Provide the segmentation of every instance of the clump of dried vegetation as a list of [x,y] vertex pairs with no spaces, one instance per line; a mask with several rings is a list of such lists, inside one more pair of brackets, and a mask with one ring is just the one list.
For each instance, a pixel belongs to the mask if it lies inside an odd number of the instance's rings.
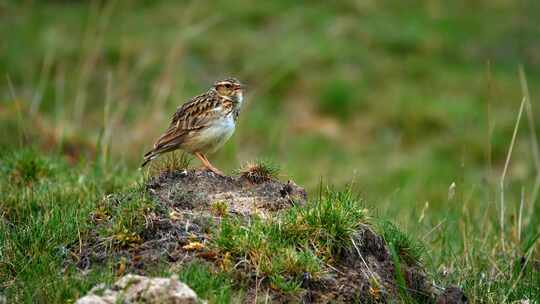
[[267,159],[259,159],[259,160],[248,162],[243,165],[236,173],[253,183],[257,184],[274,179],[278,178],[279,173],[280,169],[279,165]]

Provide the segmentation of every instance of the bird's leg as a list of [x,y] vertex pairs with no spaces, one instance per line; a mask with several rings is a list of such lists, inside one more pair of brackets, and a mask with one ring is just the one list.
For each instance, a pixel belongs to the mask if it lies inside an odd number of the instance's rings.
[[203,153],[198,152],[195,152],[194,154],[202,163],[204,168],[209,168],[207,162],[207,161],[202,154]]
[[204,166],[205,167],[214,173],[220,176],[224,176],[224,174],[218,169],[212,165],[206,157],[206,156],[199,152],[195,152],[194,154],[200,159]]
[[206,163],[209,169],[216,174],[220,176],[225,176],[223,172],[222,172],[211,164],[207,157],[203,154],[202,155],[203,157],[206,161]]

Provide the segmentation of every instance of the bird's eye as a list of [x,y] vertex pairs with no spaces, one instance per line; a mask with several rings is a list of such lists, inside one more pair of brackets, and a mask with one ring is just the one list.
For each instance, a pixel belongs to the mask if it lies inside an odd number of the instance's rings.
[[227,83],[226,85],[225,83],[225,87],[228,89],[229,89],[233,86],[232,85]]

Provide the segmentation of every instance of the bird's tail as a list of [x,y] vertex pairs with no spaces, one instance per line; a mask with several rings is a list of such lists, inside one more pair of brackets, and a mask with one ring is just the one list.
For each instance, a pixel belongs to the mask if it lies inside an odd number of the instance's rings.
[[142,165],[141,163],[141,168],[142,168],[148,164],[148,163],[162,154],[165,153],[175,150],[175,146],[169,146],[157,145],[159,146],[154,146],[154,148],[148,152],[143,156],[144,159]]
[[159,154],[160,153],[155,150],[152,150],[148,152],[143,156],[144,159],[142,165],[141,163],[141,168],[144,168],[149,162],[158,157]]

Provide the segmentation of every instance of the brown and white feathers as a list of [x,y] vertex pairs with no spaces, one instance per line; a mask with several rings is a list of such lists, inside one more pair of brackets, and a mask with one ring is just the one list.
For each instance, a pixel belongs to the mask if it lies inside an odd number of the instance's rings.
[[217,81],[209,91],[200,95],[194,97],[177,109],[173,116],[170,124],[167,130],[159,138],[154,145],[153,149],[144,155],[144,161],[141,167],[143,167],[150,161],[164,153],[179,149],[192,153],[211,153],[220,148],[232,135],[234,131],[236,122],[243,102],[243,87],[238,80],[229,77],[228,79]]

